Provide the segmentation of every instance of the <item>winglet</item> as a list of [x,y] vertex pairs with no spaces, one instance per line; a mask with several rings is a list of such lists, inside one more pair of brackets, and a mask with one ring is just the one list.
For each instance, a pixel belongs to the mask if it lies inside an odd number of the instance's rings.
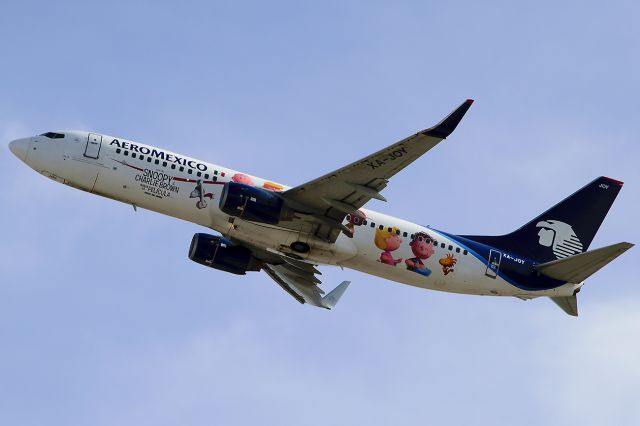
[[327,309],[331,309],[335,307],[341,297],[346,290],[350,283],[350,281],[344,281],[321,299],[322,307]]
[[433,127],[423,131],[422,134],[438,138],[445,139],[453,132],[475,100],[472,99],[468,99],[457,108],[439,123]]

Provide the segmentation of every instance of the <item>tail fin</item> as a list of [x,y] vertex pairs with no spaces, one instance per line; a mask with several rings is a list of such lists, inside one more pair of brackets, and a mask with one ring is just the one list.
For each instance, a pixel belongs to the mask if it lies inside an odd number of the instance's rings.
[[528,257],[541,262],[546,262],[578,254],[587,250],[615,199],[624,183],[607,177],[599,177],[579,190],[512,233],[501,236],[463,236],[465,238]]

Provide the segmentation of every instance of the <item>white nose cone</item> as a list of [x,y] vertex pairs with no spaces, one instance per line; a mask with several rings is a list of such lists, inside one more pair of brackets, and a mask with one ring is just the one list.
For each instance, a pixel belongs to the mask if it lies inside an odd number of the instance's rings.
[[24,162],[27,156],[29,145],[29,139],[20,139],[12,141],[9,145],[9,148],[14,155]]

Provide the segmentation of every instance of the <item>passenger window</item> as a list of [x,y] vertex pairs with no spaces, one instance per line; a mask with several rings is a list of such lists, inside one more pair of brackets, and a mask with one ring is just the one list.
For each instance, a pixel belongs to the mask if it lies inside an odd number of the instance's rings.
[[165,167],[167,166],[167,162],[165,161],[163,161],[162,166]]
[[124,153],[125,156],[128,156],[129,152],[125,150]]
[[467,255],[468,253],[468,251],[467,250],[463,250],[463,255]]
[[139,158],[142,162],[144,160],[144,156],[143,155],[139,155]]
[[180,166],[179,171],[182,172],[184,171],[184,167],[182,166]]
[[205,179],[209,179],[209,174],[205,174]]
[[157,158],[154,163],[157,165],[159,164],[159,160]]
[[218,175],[218,171],[216,170],[214,170],[214,175]]
[[197,172],[197,177],[201,177],[202,175],[200,171]]
[[384,226],[383,225],[379,225],[379,230],[383,230],[384,228]]
[[460,248],[458,247],[456,247],[456,253],[460,253]]
[[117,148],[116,151],[117,154],[120,154],[121,153],[121,149],[119,148]]
[[132,155],[132,159],[133,157],[135,160],[136,156],[136,153],[132,153],[131,157]]
[[362,225],[366,225],[367,224],[367,220],[364,220],[362,223]]
[[151,163],[152,162],[152,158],[151,157],[147,157],[147,162]]
[[190,174],[194,173],[193,172],[192,169],[188,169],[187,173]]
[[408,233],[407,232],[403,232],[403,237],[407,237],[408,235]]
[[441,243],[441,248],[445,248],[445,243]]
[[176,167],[176,165],[175,164],[171,164],[171,169],[175,169]]
[[401,231],[400,230],[396,230],[396,235],[400,235]]
[[370,223],[371,228],[375,228],[375,223],[373,222]]
[[451,245],[450,246],[449,244],[448,249],[450,252],[453,248],[453,246]]
[[410,238],[412,241],[415,237],[415,234],[411,234]]
[[388,232],[391,233],[392,233],[392,227],[388,227]]

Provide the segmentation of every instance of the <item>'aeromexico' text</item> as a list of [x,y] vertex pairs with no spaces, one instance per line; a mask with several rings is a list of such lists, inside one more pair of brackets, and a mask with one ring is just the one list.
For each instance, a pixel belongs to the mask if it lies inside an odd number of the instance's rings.
[[204,164],[196,161],[183,158],[173,154],[164,153],[164,151],[124,141],[120,141],[114,138],[110,144],[123,149],[157,158],[171,163],[175,163],[184,166],[190,167],[199,170],[203,172],[207,171],[207,166]]

